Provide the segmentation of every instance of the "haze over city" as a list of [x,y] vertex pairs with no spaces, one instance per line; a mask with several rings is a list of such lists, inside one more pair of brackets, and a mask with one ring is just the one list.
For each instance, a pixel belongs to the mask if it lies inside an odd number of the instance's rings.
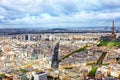
[[115,20],[115,26],[120,26],[120,0],[18,0],[20,1],[12,0],[0,0],[0,28],[61,28],[80,27],[91,27],[106,26],[110,27],[111,25],[111,21],[114,20]]

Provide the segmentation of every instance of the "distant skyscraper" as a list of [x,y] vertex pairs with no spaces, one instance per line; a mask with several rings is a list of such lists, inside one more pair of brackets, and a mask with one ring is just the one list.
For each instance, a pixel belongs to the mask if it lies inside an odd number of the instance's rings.
[[54,53],[52,57],[52,61],[51,68],[57,69],[59,66],[58,61],[58,57],[59,47],[59,43],[61,42],[58,42],[55,47],[54,49]]
[[25,35],[25,40],[28,40],[28,35]]
[[114,20],[112,23],[112,33],[110,37],[110,40],[115,40],[116,38],[116,36],[114,26]]

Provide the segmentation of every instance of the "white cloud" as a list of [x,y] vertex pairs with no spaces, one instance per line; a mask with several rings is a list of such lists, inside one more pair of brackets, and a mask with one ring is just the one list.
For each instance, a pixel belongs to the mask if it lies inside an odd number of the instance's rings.
[[101,4],[106,7],[109,8],[111,8],[120,7],[120,0],[100,0]]
[[94,22],[98,23],[97,22],[107,20],[105,21],[110,20],[112,20],[110,21],[117,19],[115,18],[120,18],[120,16],[119,12],[107,13],[109,12],[100,12],[102,13],[96,12],[86,12],[82,11],[84,12],[79,12],[75,14],[68,16],[64,15],[58,16],[52,16],[48,14],[42,14],[42,16],[34,16],[26,15],[25,17],[21,18],[17,18],[14,20],[8,20],[8,23],[11,24],[17,24],[15,23],[20,24],[27,24],[38,25],[42,25],[40,24],[48,25],[48,27],[51,23],[53,27],[53,24],[55,24],[54,27],[56,24],[60,24],[58,25],[63,24],[61,25],[65,24],[64,25],[72,23],[72,24],[85,23],[90,22]]
[[[6,24],[19,24],[17,25],[24,24],[35,25],[52,26],[76,26],[74,25],[79,26],[80,24],[85,25],[92,25],[90,22],[96,22],[96,24],[93,24],[94,25],[97,25],[97,22],[100,23],[102,23],[99,21],[104,21],[111,20],[115,19],[120,18],[120,8],[118,7],[120,2],[120,0],[17,0],[19,1],[13,0],[0,0],[0,19],[1,23],[0,23],[1,25],[3,21],[5,25]],[[113,5],[115,5],[113,9],[108,9]],[[86,24],[87,23],[89,24]]]
[[5,17],[1,15],[0,14],[0,19],[4,19]]

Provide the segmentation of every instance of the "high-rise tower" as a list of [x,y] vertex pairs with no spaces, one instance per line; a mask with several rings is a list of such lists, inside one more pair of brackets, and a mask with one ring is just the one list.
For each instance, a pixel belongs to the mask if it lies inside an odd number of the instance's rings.
[[114,25],[114,20],[112,23],[112,29],[111,27],[112,31],[111,36],[110,35],[110,40],[116,40],[116,37]]

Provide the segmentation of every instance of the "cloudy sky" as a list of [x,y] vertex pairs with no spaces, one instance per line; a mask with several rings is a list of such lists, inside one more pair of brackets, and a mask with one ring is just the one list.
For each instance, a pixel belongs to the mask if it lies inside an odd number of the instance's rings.
[[68,28],[71,27],[87,27],[96,26],[94,27],[101,26],[111,26],[111,21],[114,20],[115,20],[115,24],[116,26],[120,26],[120,0],[0,0],[0,28],[48,28],[46,27],[50,28],[59,27],[59,28],[64,27]]

